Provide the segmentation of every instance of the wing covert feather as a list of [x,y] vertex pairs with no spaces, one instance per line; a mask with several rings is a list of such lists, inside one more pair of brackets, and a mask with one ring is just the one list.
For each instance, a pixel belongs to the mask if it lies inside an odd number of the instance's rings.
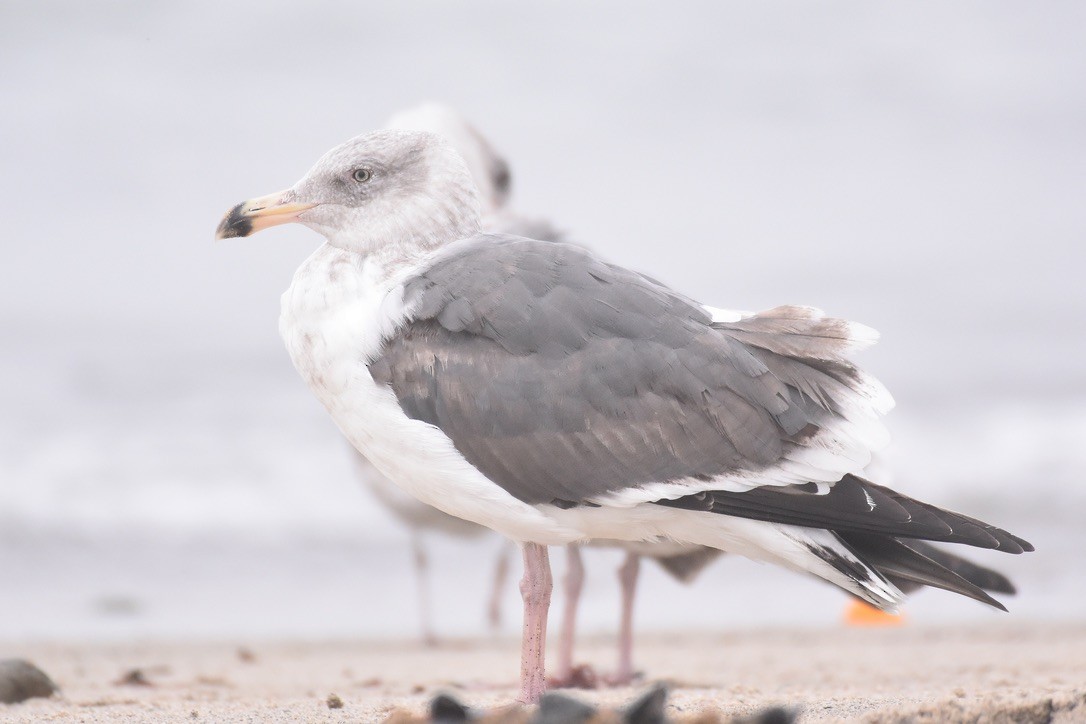
[[[375,379],[391,386],[406,414],[439,427],[470,462],[517,498],[530,503],[584,502],[657,484],[690,481],[705,488],[711,480],[732,475],[760,474],[797,457],[815,438],[842,423],[852,367],[846,362],[787,357],[787,345],[750,345],[714,323],[701,305],[636,273],[603,262],[578,246],[491,235],[455,243],[429,268],[405,283],[405,299],[414,311],[409,322],[388,339],[380,356],[370,364]],[[775,332],[747,321],[743,334],[765,337]]]

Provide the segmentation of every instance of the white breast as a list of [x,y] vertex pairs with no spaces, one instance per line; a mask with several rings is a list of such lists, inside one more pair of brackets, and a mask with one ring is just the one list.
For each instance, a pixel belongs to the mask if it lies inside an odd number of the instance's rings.
[[410,310],[404,307],[402,282],[430,260],[425,258],[419,265],[390,274],[377,260],[325,244],[298,269],[290,288],[282,297],[280,330],[294,365],[348,439],[374,466],[412,496],[449,514],[487,526],[511,538],[558,545],[580,538],[584,533],[560,523],[535,508],[512,497],[466,461],[445,434],[432,425],[406,417],[389,387],[374,383],[367,366],[390,335],[408,319]]

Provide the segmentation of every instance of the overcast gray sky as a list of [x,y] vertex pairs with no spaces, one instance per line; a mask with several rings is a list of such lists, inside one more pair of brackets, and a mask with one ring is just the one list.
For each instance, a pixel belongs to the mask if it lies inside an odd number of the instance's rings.
[[1086,6],[1076,2],[652,4],[624,3],[254,3],[27,3],[5,6],[0,31],[3,245],[0,321],[8,344],[19,346],[29,334],[66,337],[66,354],[77,359],[87,347],[155,345],[178,354],[277,353],[278,295],[318,238],[303,227],[276,230],[249,240],[213,243],[210,236],[224,209],[244,198],[291,185],[327,147],[381,124],[391,112],[425,99],[442,100],[463,110],[513,162],[518,206],[553,220],[615,261],[646,270],[713,305],[755,309],[785,302],[809,303],[880,328],[885,340],[868,359],[896,389],[921,391],[976,376],[1003,386],[1046,387],[1041,377],[1086,389],[1078,370],[1086,299],[1081,280],[1086,236]]

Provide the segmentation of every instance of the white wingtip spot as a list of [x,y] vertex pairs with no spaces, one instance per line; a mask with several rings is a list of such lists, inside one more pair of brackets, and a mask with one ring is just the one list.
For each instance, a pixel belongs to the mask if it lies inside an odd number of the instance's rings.
[[869,492],[865,489],[862,489],[866,502],[869,506],[869,511],[874,511],[876,507],[876,504]]

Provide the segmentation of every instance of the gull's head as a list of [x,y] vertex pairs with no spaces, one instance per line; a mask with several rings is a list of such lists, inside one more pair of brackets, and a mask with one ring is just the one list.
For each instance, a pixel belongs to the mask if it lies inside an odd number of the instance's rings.
[[509,166],[505,159],[497,153],[488,140],[458,112],[449,106],[432,102],[428,102],[396,113],[388,121],[385,127],[389,129],[428,132],[444,137],[462,156],[479,190],[483,216],[496,215],[508,202],[511,186],[511,175]]
[[218,227],[216,238],[244,237],[272,226],[299,221],[326,237],[331,244],[345,249],[366,253],[389,247],[433,248],[479,231],[480,206],[477,188],[463,159],[447,140],[435,134],[415,131],[385,130],[359,136],[329,151],[290,189],[242,202],[228,212]]

